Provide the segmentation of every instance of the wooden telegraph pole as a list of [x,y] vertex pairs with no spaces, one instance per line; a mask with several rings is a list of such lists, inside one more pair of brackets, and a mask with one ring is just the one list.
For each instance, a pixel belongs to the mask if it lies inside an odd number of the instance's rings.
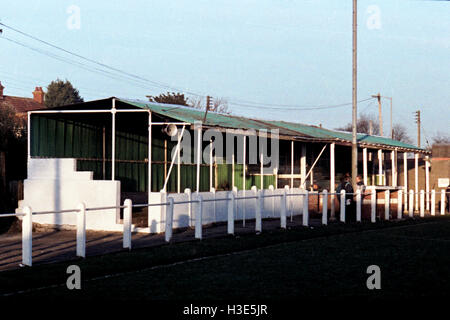
[[417,125],[417,144],[420,149],[421,143],[421,138],[420,129],[421,123],[420,114],[420,110],[418,110],[415,112],[416,116],[416,120],[415,118]]
[[351,165],[352,184],[355,191],[356,189],[356,177],[358,173],[357,166],[357,102],[357,0],[353,0],[353,25],[352,32],[353,38],[352,51],[353,55],[352,72],[352,132],[352,157]]

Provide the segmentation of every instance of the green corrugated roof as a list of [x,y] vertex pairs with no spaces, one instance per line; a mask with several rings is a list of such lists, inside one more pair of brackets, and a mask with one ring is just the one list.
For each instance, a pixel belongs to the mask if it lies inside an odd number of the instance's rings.
[[[288,135],[293,137],[314,139],[326,141],[335,140],[351,143],[352,139],[351,133],[336,130],[332,130],[310,125],[283,121],[261,120],[237,116],[221,114],[209,112],[206,121],[203,125],[237,129],[264,129],[268,130],[273,129],[279,129],[280,135]],[[177,105],[163,104],[125,99],[118,99],[118,100],[133,106],[141,108],[147,108],[160,115],[164,116],[184,122],[193,123],[196,121],[202,121],[204,116],[204,112],[197,109]],[[357,139],[359,143],[363,144],[393,148],[400,148],[425,152],[427,151],[410,144],[383,137],[364,134],[358,134]]]

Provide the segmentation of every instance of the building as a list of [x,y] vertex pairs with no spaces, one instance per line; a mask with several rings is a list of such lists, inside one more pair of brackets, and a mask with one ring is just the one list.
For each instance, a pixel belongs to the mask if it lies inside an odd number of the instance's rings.
[[34,98],[12,96],[4,95],[4,91],[5,87],[0,83],[0,109],[8,106],[13,108],[17,116],[22,117],[26,117],[28,111],[44,109],[45,108],[44,101],[45,92],[43,91],[42,87],[36,87],[32,93]]
[[[347,172],[351,172],[351,133],[291,122],[261,120],[208,112],[206,120],[204,112],[193,108],[123,99],[111,98],[92,101],[45,110],[29,111],[28,164],[28,178],[24,183],[24,198],[18,210],[29,204],[33,210],[62,210],[76,207],[80,201],[91,207],[118,206],[127,197],[139,203],[159,202],[167,196],[184,198],[186,188],[208,197],[216,196],[216,192],[250,192],[251,188],[282,190],[286,184],[291,189],[336,191],[337,181]],[[414,154],[417,161],[423,157],[428,163],[430,151],[383,137],[358,134],[358,166],[366,185],[382,195],[385,190],[391,190],[393,200],[397,190],[407,190],[418,183],[407,179],[399,180],[399,170],[407,172],[408,154]],[[87,219],[87,229],[122,230],[120,210],[114,208]],[[219,142],[217,136],[212,139],[209,130],[231,133],[237,143],[227,147],[228,157],[206,148]],[[164,211],[154,207],[144,214],[149,216],[142,230],[149,232],[159,232],[164,221]],[[36,216],[39,223],[63,226],[75,225],[76,215],[56,215]],[[180,132],[190,133],[192,150],[187,161],[182,161],[177,146]],[[260,139],[266,139],[267,155],[273,150],[274,142],[278,143],[279,156],[274,167],[268,168],[261,159],[264,147]],[[176,212],[175,226],[188,226],[192,215],[186,213],[189,209],[181,206]],[[226,207],[214,208],[215,214],[204,219],[204,223],[226,220]],[[242,201],[240,212],[247,212],[250,219],[254,201]],[[301,201],[294,202],[291,206],[298,206],[295,214],[301,214]],[[334,215],[335,205],[334,200],[329,207]],[[197,147],[201,141],[202,149]]]

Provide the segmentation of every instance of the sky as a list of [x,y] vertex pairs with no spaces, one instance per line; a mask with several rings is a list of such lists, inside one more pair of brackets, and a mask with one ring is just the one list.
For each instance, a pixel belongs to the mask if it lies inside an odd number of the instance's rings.
[[[101,67],[54,49],[2,26],[3,33],[0,37],[0,80],[4,87],[4,94],[31,97],[35,86],[44,87],[57,78],[69,80],[87,101],[112,96],[146,100],[145,95],[156,95],[166,92],[169,87],[195,98],[210,96],[227,99],[233,114],[265,119],[283,120],[323,126],[332,130],[351,122],[352,83],[352,0],[244,0],[72,1],[25,1],[15,0],[1,6],[0,22],[70,51],[145,79],[138,82],[115,75],[100,73]],[[370,1],[358,0],[358,100],[365,100],[378,93],[393,98],[393,121],[404,125],[414,143],[417,135],[414,112],[421,110],[423,147],[438,132],[450,135],[450,2],[402,0]],[[375,99],[358,103],[358,113],[378,115],[378,106]],[[382,99],[383,130],[388,133],[390,122],[389,100]],[[10,41],[11,39],[45,52],[46,56]],[[48,54],[76,61],[69,63],[51,58]],[[348,104],[331,108],[322,107]]]

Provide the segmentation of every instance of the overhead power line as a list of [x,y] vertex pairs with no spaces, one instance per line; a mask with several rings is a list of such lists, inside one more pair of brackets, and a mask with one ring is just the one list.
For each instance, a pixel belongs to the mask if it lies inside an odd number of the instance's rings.
[[[94,73],[100,74],[114,80],[125,81],[141,88],[149,90],[149,86],[167,90],[176,91],[199,97],[205,97],[205,95],[190,91],[180,89],[162,82],[151,80],[146,78],[111,66],[106,64],[84,56],[56,45],[13,27],[0,22],[0,25],[24,36],[50,47],[100,67],[96,67],[59,55],[49,51],[34,47],[22,42],[2,36],[1,38],[54,59],[58,60]],[[290,104],[264,103],[230,98],[228,102],[231,105],[249,108],[271,110],[288,110],[297,111],[330,109],[348,106],[353,102],[331,105],[325,105],[309,106]],[[372,99],[371,97],[357,102],[364,102]]]

